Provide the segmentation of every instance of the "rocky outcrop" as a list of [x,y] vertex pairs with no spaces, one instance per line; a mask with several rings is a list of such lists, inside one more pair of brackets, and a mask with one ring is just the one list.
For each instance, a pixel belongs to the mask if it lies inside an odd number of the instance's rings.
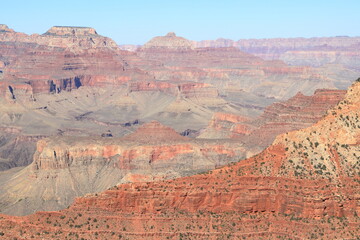
[[164,36],[160,36],[156,37],[153,38],[142,46],[143,49],[168,49],[181,50],[185,50],[192,49],[193,45],[191,41],[186,39],[182,37],[178,37],[174,32],[170,32]]
[[88,27],[80,27],[62,26],[55,26],[51,28],[43,35],[47,35],[66,36],[82,36],[87,35],[85,36],[94,35],[98,35],[95,29]]
[[[271,146],[258,155],[233,165],[214,170],[209,173],[159,182],[123,184],[112,188],[100,194],[78,198],[69,209],[58,212],[44,212],[21,218],[2,217],[0,229],[9,236],[30,236],[38,231],[41,236],[55,233],[60,237],[70,233],[85,237],[95,232],[104,239],[112,234],[133,239],[140,238],[160,238],[173,237],[204,238],[225,236],[258,239],[259,237],[278,238],[282,237],[300,239],[354,238],[359,230],[360,198],[358,193],[360,168],[358,159],[359,145],[360,83],[355,83],[348,91],[346,97],[320,121],[309,128],[280,135]],[[22,232],[25,227],[27,232]]]
[[13,30],[8,27],[8,26],[4,24],[0,24],[0,32],[15,32]]

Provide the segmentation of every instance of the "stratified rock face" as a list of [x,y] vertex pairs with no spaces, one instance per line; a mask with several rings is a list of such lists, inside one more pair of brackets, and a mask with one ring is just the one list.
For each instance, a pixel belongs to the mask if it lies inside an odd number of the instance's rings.
[[336,105],[344,98],[346,90],[337,90],[321,89],[315,91],[314,95],[310,96],[306,96],[301,93],[296,94],[295,96],[286,101],[274,103],[264,109],[264,113],[255,119],[251,119],[241,116],[224,113],[215,113],[209,125],[201,134],[198,138],[211,138],[215,139],[224,138],[234,138],[244,143],[244,146],[250,156],[261,151],[271,144],[277,135],[287,132],[296,130],[310,126],[318,121],[326,114],[328,110],[332,108]]
[[280,61],[266,61],[233,47],[217,48],[193,48],[193,42],[177,36],[171,33],[163,37],[156,37],[134,53],[120,50],[113,40],[97,34],[94,29],[81,27],[53,27],[46,33],[42,35],[35,34],[31,35],[8,31],[0,32],[0,49],[1,55],[0,64],[2,77],[15,89],[22,88],[19,84],[29,84],[31,89],[28,95],[47,92],[53,93],[64,90],[69,90],[83,86],[117,86],[135,80],[193,81],[211,84],[217,88],[226,95],[230,84],[232,89],[244,90],[255,94],[284,99],[291,97],[299,90],[307,94],[312,94],[314,90],[320,88],[347,87],[349,83],[348,79],[354,79],[355,72],[346,72],[346,78],[338,72],[343,73],[341,68],[336,70],[334,75],[331,69],[323,69],[319,70],[307,67],[288,66]]
[[74,36],[93,35],[98,35],[95,29],[88,27],[80,27],[62,26],[55,26],[51,28],[43,35],[51,35]]
[[[157,79],[164,80],[188,81],[203,82],[210,83],[226,94],[227,84],[231,83],[232,88],[241,89],[253,93],[264,95],[268,97],[285,98],[292,96],[300,90],[306,93],[310,94],[317,88],[329,88],[334,87],[334,83],[341,80],[334,80],[324,76],[316,70],[308,67],[290,67],[280,61],[267,61],[244,52],[234,47],[210,48],[194,48],[190,47],[191,43],[185,44],[182,43],[184,39],[178,37],[173,34],[169,34],[164,37],[157,37],[151,40],[136,51],[138,56],[149,61],[158,62],[159,66],[155,68],[147,69],[147,71]],[[279,86],[285,87],[286,91],[279,90]],[[275,83],[272,79],[277,79]]]
[[145,49],[166,49],[179,50],[183,50],[192,49],[193,45],[191,41],[186,39],[182,37],[178,37],[174,32],[170,32],[167,34],[168,35],[155,37],[146,43],[142,48]]
[[[173,48],[148,48],[144,47],[138,49],[136,53],[140,57],[149,61],[159,62],[163,67],[153,68],[146,70],[157,79],[166,80],[186,80],[199,81],[213,84],[226,95],[230,84],[232,89],[242,90],[260,95],[281,99],[285,99],[295,95],[299,90],[307,94],[312,94],[316,89],[323,88],[348,87],[350,83],[348,79],[340,75],[330,74],[329,69],[325,70],[320,70],[309,67],[288,66],[283,61],[266,61],[260,58],[244,52],[234,47],[210,48],[200,48],[180,50]],[[350,71],[345,73],[353,80],[358,75]]]
[[[143,64],[144,61],[139,59],[135,54],[120,50],[115,42],[109,38],[97,34],[94,28],[80,27],[53,27],[43,35],[28,35],[20,33],[8,31],[0,32],[0,45],[1,61],[0,68],[4,81],[14,89],[19,89],[26,85],[31,89],[29,95],[40,93],[58,93],[64,90],[68,91],[79,88],[81,86],[95,86],[102,87],[111,85],[114,86],[119,86],[135,78],[138,80],[149,79],[151,78],[131,64],[134,62]],[[144,64],[151,66],[150,62]]]
[[[75,197],[83,196],[84,194],[98,192],[123,182],[153,181],[185,176],[213,169],[245,157],[241,143],[230,141],[193,140],[180,135],[172,129],[154,121],[140,127],[133,133],[121,138],[107,137],[72,137],[60,136],[42,139],[38,141],[33,163],[20,171],[5,172],[1,180],[0,195],[1,212],[13,215],[25,215],[41,210],[60,210],[71,204]],[[28,178],[32,179],[31,183],[26,182]],[[26,199],[26,201],[17,201],[20,199]]]
[[[310,96],[306,96],[300,93],[286,101],[272,104],[265,109],[263,114],[249,124],[257,127],[247,136],[245,141],[247,146],[252,149],[252,152],[258,152],[271,144],[276,136],[283,133],[296,130],[310,126],[320,120],[323,116],[327,114],[327,111],[337,105],[344,98],[346,91],[342,90],[332,90],[323,89],[315,91],[314,95]],[[239,125],[234,125],[232,137],[237,137],[238,135],[236,129],[243,126],[241,122]],[[255,149],[254,146],[258,146]]]
[[268,60],[280,59],[292,65],[320,66],[326,64],[341,64],[348,68],[360,71],[359,57],[360,41],[360,37],[354,37],[340,36],[338,37],[301,38],[285,38],[263,39],[245,39],[234,41],[228,39],[208,40],[194,43],[196,47],[228,47],[230,46],[237,47],[243,51],[247,52]]
[[111,39],[97,34],[96,30],[92,28],[88,27],[81,27],[59,26],[54,26],[45,33],[40,36],[37,36],[36,43],[42,44],[51,46],[73,48],[77,49],[82,48],[82,49],[95,48],[107,48],[118,49],[117,44]]
[[39,45],[54,47],[67,48],[71,48],[72,51],[81,49],[98,48],[105,48],[118,49],[117,44],[111,39],[97,34],[96,30],[92,28],[86,27],[78,27],[56,26],[51,28],[45,33],[41,35],[37,34],[27,35],[23,33],[14,32],[12,29],[8,29],[6,25],[2,25],[0,32],[0,42],[7,42],[7,44],[14,42],[17,44],[31,43]]
[[207,128],[202,131],[198,138],[217,139],[230,138],[234,137],[238,137],[242,135],[248,135],[256,128],[252,125],[251,121],[252,119],[245,117],[233,114],[225,113],[219,113],[214,114]]
[[133,81],[128,84],[128,88],[130,92],[141,92],[154,91],[158,91],[170,94],[175,96],[187,98],[199,98],[197,99],[206,98],[214,98],[215,101],[219,96],[218,90],[210,84],[205,83],[187,82],[182,82],[160,81]]
[[123,184],[99,194],[78,198],[69,209],[58,212],[39,213],[21,218],[2,217],[0,230],[11,237],[16,236],[29,237],[37,232],[42,236],[56,233],[59,237],[73,233],[85,238],[95,233],[102,238],[110,238],[111,234],[132,239],[145,238],[187,237],[193,239],[215,238],[224,236],[255,239],[262,237],[270,238],[321,239],[351,239],[358,235],[360,223],[360,197],[358,191],[360,187],[360,166],[359,162],[360,148],[360,83],[356,83],[349,89],[345,98],[319,122],[309,128],[280,135],[271,146],[258,155],[235,164],[200,175],[159,182]]

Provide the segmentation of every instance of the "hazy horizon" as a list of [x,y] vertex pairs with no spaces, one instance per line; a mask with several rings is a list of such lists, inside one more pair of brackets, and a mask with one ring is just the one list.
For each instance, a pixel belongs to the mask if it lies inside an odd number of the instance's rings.
[[0,23],[5,24],[16,31],[28,34],[43,33],[53,26],[82,26],[95,28],[99,34],[112,38],[120,45],[125,44],[131,44],[140,45],[145,43],[155,36],[162,36],[169,32],[174,32],[178,35],[194,41],[213,40],[220,38],[236,40],[245,39],[313,37],[360,36],[360,30],[353,27],[358,22],[357,15],[360,9],[360,2],[354,0],[342,1],[335,0],[331,1],[287,1],[283,0],[269,1],[264,0],[254,1],[221,1],[205,0],[191,1],[187,0],[181,1],[117,1],[111,0],[101,3],[94,1],[87,1],[81,0],[74,2],[67,0],[50,2],[38,0],[31,1],[15,0],[2,3],[2,13],[0,17]]

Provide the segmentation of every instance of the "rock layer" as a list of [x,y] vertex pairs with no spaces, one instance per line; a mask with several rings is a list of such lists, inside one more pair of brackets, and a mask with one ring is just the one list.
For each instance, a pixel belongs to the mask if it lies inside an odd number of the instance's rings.
[[211,40],[194,43],[195,46],[200,47],[236,47],[244,51],[255,55],[265,59],[271,60],[280,59],[289,64],[295,65],[318,66],[326,64],[342,64],[347,68],[359,71],[359,57],[360,37],[355,37],[339,36],[337,37],[300,38],[284,38],[262,39],[243,39],[236,41],[225,39]]
[[252,119],[232,114],[222,113],[215,113],[207,128],[202,132],[198,138],[210,138],[214,139],[227,138],[234,138],[244,143],[244,147],[248,153],[247,156],[251,156],[261,151],[271,144],[277,135],[307,127],[308,127],[320,120],[326,113],[344,98],[346,91],[342,90],[319,89],[315,91],[314,95],[310,96],[306,96],[301,93],[296,94],[295,96],[286,101],[274,103],[265,108],[264,112],[259,117]]
[[80,27],[62,26],[55,26],[51,28],[43,35],[55,35],[62,36],[60,35],[71,36],[79,36],[88,35],[86,36],[93,35],[98,35],[95,29],[88,27]]
[[[190,139],[179,135],[172,129],[157,122],[151,122],[138,128],[137,131],[122,138],[86,137],[72,137],[60,136],[38,140],[33,162],[26,168],[11,172],[4,173],[0,195],[1,212],[16,215],[28,214],[41,210],[58,210],[66,207],[72,202],[74,198],[89,193],[99,192],[122,182],[135,181],[153,181],[184,176],[213,169],[245,157],[240,143],[229,140],[219,141]],[[19,199],[26,199],[26,201],[19,201]],[[27,182],[31,179],[31,183]]]
[[[217,87],[222,92],[227,93],[227,84],[231,84],[232,88],[241,89],[253,93],[265,95],[265,96],[285,99],[295,95],[297,91],[301,91],[307,94],[312,94],[316,89],[321,88],[348,87],[350,83],[347,79],[339,75],[329,74],[329,69],[325,70],[323,69],[319,70],[306,66],[289,66],[281,61],[267,61],[244,52],[235,47],[203,48],[194,48],[178,49],[175,41],[171,40],[175,37],[166,37],[157,37],[154,39],[161,39],[162,48],[146,46],[152,45],[153,40],[151,40],[141,48],[136,51],[137,55],[144,59],[151,61],[159,62],[163,67],[153,68],[148,70],[155,78],[165,80],[182,80],[189,79],[193,81],[200,81],[210,83]],[[347,74],[351,75],[351,80],[357,76],[354,72],[348,71]],[[286,90],[282,92],[280,86]],[[276,83],[272,80],[276,78]]]

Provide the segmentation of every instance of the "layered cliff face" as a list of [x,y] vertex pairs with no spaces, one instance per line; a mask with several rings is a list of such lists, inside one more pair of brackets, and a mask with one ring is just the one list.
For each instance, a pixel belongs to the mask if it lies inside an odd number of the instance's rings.
[[199,138],[217,139],[230,138],[235,137],[235,134],[240,135],[242,134],[247,136],[256,128],[252,123],[253,119],[238,115],[226,113],[218,113],[214,114],[209,124],[201,133],[198,137]]
[[[115,42],[109,38],[97,34],[93,28],[81,27],[52,27],[49,31],[41,35],[34,34],[28,35],[11,31],[5,31],[0,32],[0,54],[5,66],[1,69],[5,83],[16,89],[22,88],[23,85],[28,85],[32,94],[41,93],[57,93],[63,90],[69,91],[84,86],[114,86],[123,84],[135,78],[139,80],[152,78],[133,65],[136,63],[144,63],[134,54],[120,50]],[[151,62],[145,65],[151,66]]]
[[197,131],[205,127],[215,111],[230,111],[239,112],[237,108],[229,106],[226,101],[220,98],[217,89],[208,84],[186,82],[170,83],[159,81],[139,81],[112,88],[82,86],[78,89],[71,91],[64,91],[54,94],[33,94],[31,90],[16,88],[12,85],[4,84],[0,86],[4,91],[4,97],[0,99],[0,116],[1,132],[0,136],[4,136],[0,141],[0,170],[27,165],[32,162],[37,140],[48,136],[76,136],[87,137],[100,136],[109,129],[114,137],[120,137],[135,130],[141,123],[157,120],[174,128],[180,133],[186,130]]
[[[301,91],[307,94],[312,94],[316,89],[321,88],[348,87],[350,83],[348,80],[340,76],[332,74],[327,74],[330,70],[318,69],[307,67],[289,66],[281,61],[267,61],[244,52],[233,46],[232,47],[206,48],[190,48],[177,49],[178,44],[174,36],[165,36],[152,39],[136,52],[140,57],[152,61],[162,63],[163,67],[148,69],[148,71],[158,79],[167,80],[181,80],[189,79],[193,81],[200,81],[210,83],[217,87],[226,94],[227,85],[231,84],[232,88],[271,97],[286,99],[296,94],[297,91]],[[151,47],[154,41],[160,42],[162,47]],[[348,72],[352,79],[356,78],[356,73]]]
[[[260,97],[255,106],[248,107],[243,104],[232,105],[220,95],[219,86],[226,85],[215,81],[205,82],[201,79],[223,78],[227,75],[218,71],[210,71],[179,66],[169,67],[164,67],[162,62],[140,58],[137,54],[119,50],[109,39],[97,34],[93,28],[65,27],[53,27],[46,33],[42,35],[28,35],[8,30],[4,27],[5,31],[0,33],[1,74],[0,94],[9,104],[13,103],[19,107],[25,104],[27,109],[22,109],[19,113],[12,110],[10,114],[17,114],[21,120],[26,118],[31,122],[36,121],[43,127],[43,121],[49,133],[56,131],[67,131],[69,124],[62,125],[57,122],[74,118],[86,114],[80,118],[108,125],[124,124],[129,121],[141,120],[145,121],[158,120],[173,127],[178,131],[183,131],[187,129],[198,130],[206,125],[214,112],[221,111],[236,113],[243,111],[251,115],[259,114],[264,104],[260,101],[267,98]],[[227,50],[218,54],[210,52],[204,57],[212,58],[211,65],[216,66],[216,58],[221,56],[224,60],[232,51]],[[247,57],[254,58],[247,54],[235,53],[243,63]],[[99,99],[104,100],[107,93],[112,102],[100,103]],[[38,121],[38,114],[45,114],[45,120]],[[177,41],[178,37],[171,34],[167,38]],[[55,97],[45,96],[46,93],[61,96]],[[91,90],[87,89],[81,90],[86,87],[97,87]],[[66,94],[76,89],[78,93]],[[120,109],[125,112],[127,117],[120,113]],[[111,119],[105,119],[104,115],[109,115]],[[106,113],[103,109],[109,110],[112,114]],[[49,125],[56,126],[52,129],[48,129]],[[115,104],[114,108],[110,108],[110,104]],[[3,116],[7,116],[9,107]],[[11,122],[15,126],[19,121]],[[64,113],[64,106],[69,110]],[[115,115],[119,118],[114,123]],[[30,112],[29,109],[41,111]],[[59,101],[55,104],[52,100]],[[246,99],[247,95],[241,98]],[[90,93],[93,97],[88,97]]]
[[276,102],[265,108],[264,112],[256,118],[249,119],[245,117],[232,114],[222,113],[215,113],[208,127],[202,132],[199,138],[212,138],[216,139],[223,138],[235,138],[243,141],[248,148],[255,150],[254,146],[256,146],[256,152],[262,150],[273,142],[276,136],[283,133],[304,128],[310,126],[318,121],[326,114],[327,110],[333,107],[344,98],[346,91],[342,90],[319,89],[315,91],[314,95],[306,96],[300,92],[286,101],[280,102]]
[[[267,61],[239,50],[224,40],[225,48],[194,48],[194,43],[173,34],[157,38],[133,53],[119,50],[112,40],[99,35],[92,28],[54,27],[42,35],[28,35],[14,32],[6,26],[0,26],[0,120],[6,136],[0,139],[1,161],[12,167],[30,163],[28,157],[34,150],[34,141],[39,139],[32,164],[25,168],[13,169],[0,173],[0,208],[4,213],[25,214],[40,210],[53,210],[67,207],[75,197],[104,190],[119,183],[161,180],[188,175],[216,168],[230,162],[237,161],[261,149],[249,150],[249,146],[265,147],[277,133],[306,127],[320,119],[327,109],[343,97],[342,91],[317,91],[312,98],[299,94],[289,100],[269,107],[261,117],[253,119],[269,104],[280,98],[287,98],[301,91],[308,94],[318,88],[346,86],[357,72],[343,71],[343,66],[324,66],[320,68],[289,66],[281,61]],[[77,200],[75,205],[59,213],[40,213],[24,218],[0,217],[0,232],[12,237],[29,238],[65,238],[73,235],[87,238],[96,234],[105,239],[120,235],[130,238],[194,238],[239,237],[279,237],[318,238],[322,236],[350,238],[356,233],[359,219],[350,212],[358,212],[358,143],[356,106],[359,89],[356,84],[339,107],[314,128],[278,137],[273,146],[253,158],[208,174],[164,182],[121,185],[98,196],[88,196]],[[179,136],[175,131],[154,122],[139,128],[139,124],[156,119],[179,131],[197,131],[206,126],[214,112],[226,112],[215,115],[210,127],[223,139],[189,139]],[[242,137],[248,137],[248,142],[241,141]],[[32,228],[21,233],[29,224]],[[129,131],[134,133],[123,138]],[[21,159],[20,164],[13,159]],[[347,49],[355,48],[350,44]]]
[[193,43],[197,47],[236,47],[244,51],[255,55],[265,59],[271,60],[280,59],[291,65],[320,66],[326,64],[340,64],[347,68],[360,71],[359,58],[360,37],[352,37],[340,36],[338,37],[301,38],[285,38],[263,39],[244,39],[236,41],[227,39],[209,40]]
[[[306,96],[300,93],[286,101],[272,104],[265,109],[263,114],[251,122],[251,123],[255,128],[244,140],[246,146],[250,148],[252,153],[259,152],[271,144],[276,136],[283,133],[292,131],[311,126],[313,124],[320,120],[323,116],[327,114],[327,111],[335,106],[344,98],[346,91],[342,90],[333,90],[321,89],[315,91],[314,95],[310,96]],[[243,137],[237,133],[237,128],[244,125],[241,123],[233,126],[232,137]]]
[[[29,35],[15,32],[4,25],[0,34],[0,60],[4,66],[3,73],[6,80],[13,85],[22,84],[30,84],[34,93],[43,92],[50,92],[58,88],[62,90],[65,84],[69,90],[68,78],[78,78],[82,85],[90,84],[99,86],[119,84],[136,79],[176,80],[209,82],[224,92],[223,87],[230,83],[234,87],[258,94],[262,94],[269,97],[284,98],[292,97],[298,90],[310,95],[316,88],[345,88],[351,83],[346,79],[355,79],[357,73],[348,69],[357,69],[357,56],[353,53],[340,62],[336,62],[343,57],[336,57],[336,61],[323,61],[324,57],[320,57],[319,63],[338,63],[350,68],[337,68],[334,75],[332,68],[315,69],[307,67],[290,67],[279,61],[266,61],[238,50],[239,45],[245,47],[240,49],[256,55],[258,51],[265,51],[261,46],[269,44],[269,48],[277,50],[273,45],[280,41],[272,40],[276,43],[268,43],[263,41],[250,41],[232,45],[225,41],[221,48],[193,48],[206,45],[190,41],[171,33],[165,36],[155,37],[134,53],[120,50],[113,40],[97,34],[94,29],[85,27],[54,27],[42,35]],[[351,44],[345,39],[343,46],[338,42],[327,40],[306,41],[301,45],[304,49],[297,48],[289,50],[291,44],[296,45],[291,39],[281,41],[280,51],[285,54],[287,50],[298,51],[320,48],[320,54],[326,55],[323,50],[333,49],[338,56],[338,48],[344,49],[350,53],[357,49],[357,43],[354,39]],[[295,57],[291,64],[314,65],[306,62],[296,62],[299,58]],[[292,59],[290,51],[288,57],[278,57],[270,59]],[[315,59],[314,55],[309,54],[308,59]],[[328,41],[330,46],[323,46]]]
[[[288,66],[280,61],[266,61],[243,52],[234,47],[212,48],[193,48],[193,42],[177,36],[173,33],[152,39],[135,53],[120,50],[116,44],[110,39],[97,34],[94,29],[82,27],[53,27],[46,33],[42,35],[28,35],[7,30],[0,33],[0,52],[3,64],[2,74],[6,84],[21,90],[25,85],[29,85],[29,95],[39,93],[47,92],[51,93],[79,88],[81,86],[116,86],[136,80],[192,81],[210,83],[225,95],[230,85],[232,89],[244,90],[248,92],[275,98],[287,98],[293,96],[298,90],[310,95],[317,88],[347,87],[349,83],[338,74],[334,74],[328,69],[319,70],[308,67],[302,67]],[[348,72],[346,78],[355,78],[355,73]]]
[[154,181],[184,176],[206,171],[244,158],[242,144],[232,141],[195,140],[181,136],[172,129],[157,122],[151,122],[140,127],[133,133],[122,138],[102,137],[68,137],[60,136],[38,140],[33,162],[27,168],[4,172],[1,179],[0,196],[1,212],[14,215],[21,215],[28,214],[41,210],[56,210],[65,208],[77,197],[89,193],[99,192],[122,182]]
[[200,239],[221,237],[258,239],[262,237],[271,238],[319,239],[356,238],[359,231],[360,198],[358,192],[360,186],[359,143],[360,83],[355,83],[348,91],[344,99],[321,120],[309,128],[280,135],[271,146],[256,156],[238,163],[200,175],[159,182],[123,184],[110,189],[101,194],[91,195],[77,199],[69,209],[58,212],[43,212],[21,218],[1,217],[1,231],[11,237],[16,236],[29,237],[35,234],[45,237],[49,235],[59,238],[69,234],[84,237],[96,234],[99,238],[109,238],[115,236],[136,239],[140,237],[149,239],[184,238]]

